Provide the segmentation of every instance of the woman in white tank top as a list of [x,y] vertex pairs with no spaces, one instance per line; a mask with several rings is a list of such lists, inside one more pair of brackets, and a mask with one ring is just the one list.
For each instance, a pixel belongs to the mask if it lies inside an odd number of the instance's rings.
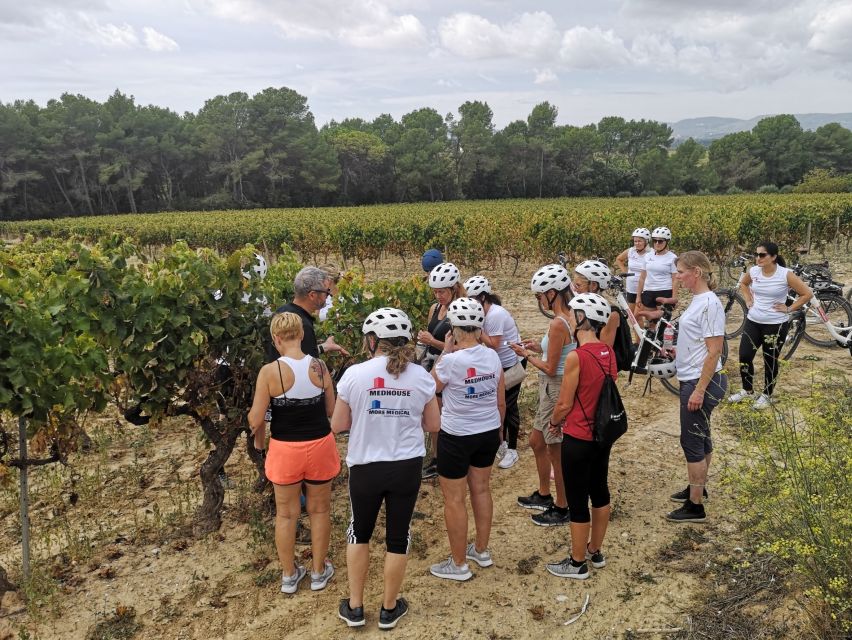
[[651,234],[650,230],[646,228],[636,228],[632,234],[632,246],[617,256],[615,262],[620,271],[635,274],[625,279],[625,296],[632,314],[635,310],[639,277],[645,269],[645,259],[651,252],[649,245]]
[[[763,350],[765,384],[763,393],[754,401],[754,409],[768,409],[779,371],[779,357],[789,326],[789,314],[799,309],[811,299],[812,293],[808,286],[786,266],[784,260],[778,253],[778,246],[771,242],[764,242],[757,246],[755,253],[756,264],[745,274],[740,286],[741,292],[749,309],[739,348],[739,358],[743,389],[729,397],[732,403],[754,398],[753,383],[754,370],[753,361],[759,348]],[[793,302],[787,303],[791,289],[798,295]]]

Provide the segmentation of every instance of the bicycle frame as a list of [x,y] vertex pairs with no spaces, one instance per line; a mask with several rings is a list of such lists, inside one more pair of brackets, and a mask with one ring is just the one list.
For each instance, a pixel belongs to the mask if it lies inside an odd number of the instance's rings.
[[837,342],[841,347],[852,346],[852,327],[838,327],[830,322],[826,313],[819,299],[816,296],[804,306],[805,313],[815,317],[819,322],[823,324],[829,333]]

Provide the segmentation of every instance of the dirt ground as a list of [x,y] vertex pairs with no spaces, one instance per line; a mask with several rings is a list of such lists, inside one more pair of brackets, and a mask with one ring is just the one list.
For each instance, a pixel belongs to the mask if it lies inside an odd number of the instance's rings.
[[[271,640],[380,637],[376,624],[381,598],[382,522],[377,530],[366,596],[367,628],[350,631],[335,615],[339,600],[347,595],[344,534],[349,515],[344,481],[335,483],[330,556],[338,571],[325,591],[313,593],[304,582],[295,596],[278,592],[279,572],[265,500],[251,493],[252,467],[241,448],[226,466],[235,488],[227,492],[222,530],[200,541],[190,537],[186,526],[199,499],[197,470],[208,450],[191,421],[172,419],[155,428],[133,427],[110,413],[89,423],[95,451],[73,457],[70,466],[34,470],[31,513],[37,573],[28,610],[16,594],[6,594],[0,610],[0,638],[98,638]],[[534,460],[526,443],[537,399],[536,374],[530,372],[522,394],[522,430],[519,462],[509,470],[494,468],[492,483],[495,508],[490,546],[496,565],[485,570],[473,565],[474,578],[462,584],[431,577],[428,566],[448,556],[440,490],[434,481],[424,482],[412,527],[412,549],[403,591],[412,609],[393,633],[406,638],[466,639],[671,637],[673,628],[686,628],[695,597],[713,576],[708,564],[666,560],[674,556],[703,558],[702,551],[713,548],[735,556],[743,543],[738,531],[736,510],[717,483],[720,468],[735,458],[737,434],[716,428],[717,462],[709,480],[708,522],[704,525],[675,525],[662,518],[674,505],[667,496],[685,485],[685,467],[678,441],[678,400],[657,383],[643,396],[644,376],[622,390],[630,419],[630,431],[614,446],[610,469],[613,516],[604,547],[608,564],[585,581],[560,580],[546,572],[543,563],[567,556],[568,527],[536,527],[515,499],[536,489]],[[546,325],[527,286],[534,266],[522,264],[516,277],[508,267],[485,272],[526,336],[541,337]],[[849,352],[804,346],[783,372],[781,389],[794,394],[815,368],[849,367]],[[0,489],[0,562],[17,578],[21,556],[16,488]],[[402,265],[389,260],[380,265],[376,277],[402,275]],[[565,626],[588,597],[588,610],[572,624]],[[307,557],[309,546],[299,545],[296,551]],[[346,439],[338,439],[339,450],[345,454]],[[700,529],[698,538],[683,532]],[[849,275],[848,263],[837,276]]]

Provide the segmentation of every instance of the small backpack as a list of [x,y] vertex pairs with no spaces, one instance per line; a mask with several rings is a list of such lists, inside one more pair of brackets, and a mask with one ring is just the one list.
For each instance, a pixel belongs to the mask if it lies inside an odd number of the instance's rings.
[[612,313],[618,313],[620,317],[619,323],[612,348],[615,355],[617,368],[618,371],[629,371],[631,367],[631,363],[633,356],[633,347],[630,326],[629,328],[628,319],[624,312],[617,306],[612,306]]
[[[593,423],[593,439],[599,446],[610,446],[627,431],[628,426],[627,415],[615,381],[604,369],[596,357],[589,354],[592,359],[602,371],[604,378]],[[588,418],[577,394],[577,400],[580,405],[583,414],[588,422]]]

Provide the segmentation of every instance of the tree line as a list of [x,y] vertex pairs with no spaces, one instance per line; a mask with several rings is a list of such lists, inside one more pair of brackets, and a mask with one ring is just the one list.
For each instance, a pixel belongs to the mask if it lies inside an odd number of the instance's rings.
[[432,108],[416,109],[397,120],[385,113],[370,121],[353,117],[317,127],[306,98],[291,89],[270,87],[253,96],[240,92],[210,98],[198,112],[179,114],[163,107],[137,105],[133,97],[117,91],[102,103],[80,95],[65,94],[42,107],[31,100],[0,105],[0,220],[131,212],[337,205],[446,200],[719,192],[781,187],[798,183],[813,168],[842,174],[852,172],[852,132],[835,123],[806,132],[792,115],[763,118],[752,131],[727,135],[705,147],[690,139],[674,148],[671,127],[661,122],[610,117],[583,127],[556,124],[558,108],[546,101],[534,106],[527,118],[497,129],[488,103],[470,100],[445,117]]

